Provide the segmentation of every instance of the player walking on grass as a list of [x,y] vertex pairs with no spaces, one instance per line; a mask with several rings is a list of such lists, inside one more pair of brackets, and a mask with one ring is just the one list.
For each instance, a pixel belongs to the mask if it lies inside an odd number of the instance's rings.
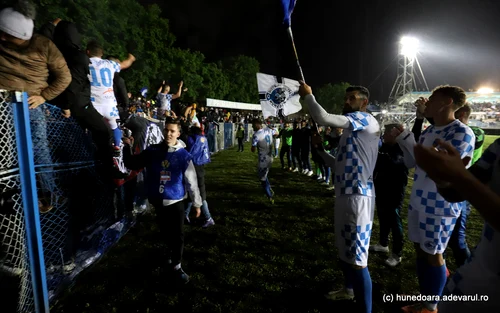
[[[368,253],[374,214],[375,200],[375,193],[372,175],[376,164],[380,134],[380,126],[374,117],[366,112],[369,96],[369,92],[367,88],[359,86],[353,86],[346,89],[345,101],[343,115],[328,114],[316,101],[309,86],[302,82],[299,92],[313,119],[320,125],[344,129],[338,148],[338,153],[335,165],[335,181],[336,199],[334,211],[336,245],[338,249],[345,280],[345,288],[338,291],[332,291],[326,297],[333,300],[353,299],[355,296],[360,312],[372,313],[372,282],[367,266]],[[334,158],[323,150],[317,151],[324,158],[327,165],[331,163],[325,158]],[[313,141],[314,146],[321,148],[322,142],[319,136],[314,136]]]
[[[413,134],[407,130],[392,128],[398,142],[404,153],[405,163],[408,168],[416,167],[408,212],[408,230],[409,240],[414,242],[417,255],[417,275],[419,282],[421,295],[441,296],[447,279],[443,254],[447,246],[462,208],[462,204],[448,202],[439,194],[436,185],[423,169],[416,165],[414,155],[415,140]],[[458,152],[462,158],[472,158],[474,147],[475,136],[470,128],[455,118],[454,113],[465,105],[466,95],[462,88],[450,86],[440,86],[434,90],[425,107],[425,116],[433,119],[434,123],[423,132],[419,139],[419,143],[424,147],[431,147],[440,139],[451,144]],[[436,313],[438,301],[430,301],[409,306],[403,308],[403,312],[416,313]]]
[[262,122],[258,119],[254,119],[252,122],[254,132],[252,142],[252,146],[251,150],[253,154],[257,149],[258,153],[258,175],[266,195],[269,199],[272,205],[274,202],[274,198],[273,200],[274,193],[271,187],[268,177],[269,171],[272,165],[273,159],[272,155],[273,143],[273,137],[277,137],[278,133],[275,129],[267,128],[263,128]]

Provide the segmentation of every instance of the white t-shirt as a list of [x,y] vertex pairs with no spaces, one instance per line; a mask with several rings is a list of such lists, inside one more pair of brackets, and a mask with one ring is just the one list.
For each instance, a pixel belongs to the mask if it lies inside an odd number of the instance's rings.
[[89,79],[91,83],[91,100],[94,106],[96,105],[105,106],[116,106],[117,102],[115,96],[113,88],[113,80],[115,73],[120,73],[120,64],[114,61],[93,57],[89,59],[91,63],[89,67],[90,70]]
[[375,191],[373,181],[373,173],[378,155],[378,149],[380,137],[380,126],[376,119],[370,114],[358,111],[343,115],[349,120],[350,126],[348,129],[344,129],[343,134],[340,139],[335,167],[335,185],[336,195],[361,195],[375,197]]
[[[438,193],[436,184],[420,167],[416,166],[415,170],[413,187],[410,199],[410,204],[411,208],[429,214],[439,216],[458,216],[461,210],[461,203],[452,203],[448,202]],[[421,135],[419,139],[419,143],[426,147],[432,147],[437,139],[441,139],[452,144],[459,152],[462,158],[468,156],[472,158],[474,150],[475,136],[473,132],[469,127],[457,120],[447,125],[438,127],[434,126],[428,127]]]
[[272,162],[273,136],[277,134],[276,130],[269,128],[262,128],[253,134],[252,145],[253,147],[257,147],[258,151],[259,161],[259,166],[265,167],[268,166],[269,162]]

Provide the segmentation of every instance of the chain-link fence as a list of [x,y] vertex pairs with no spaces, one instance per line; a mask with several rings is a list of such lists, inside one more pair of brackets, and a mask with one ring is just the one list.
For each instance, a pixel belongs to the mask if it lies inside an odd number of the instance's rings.
[[[127,214],[124,208],[124,194],[122,188],[117,188],[110,179],[103,178],[97,170],[94,161],[94,147],[90,133],[83,130],[73,118],[66,119],[59,108],[46,104],[29,111],[29,121],[31,132],[36,190],[34,202],[34,208],[39,210],[38,218],[35,222],[43,247],[43,256],[38,264],[45,264],[43,270],[45,281],[39,285],[45,286],[48,293],[43,297],[52,300],[84,269],[88,267],[101,257],[130,227],[134,220],[133,215]],[[15,122],[23,116],[15,116],[11,94],[6,92],[0,92],[0,199],[0,290],[3,300],[1,312],[36,312],[35,300],[41,291],[34,287],[38,281],[32,280],[35,253],[29,251],[30,244],[38,244],[27,233],[26,209],[22,197],[25,186],[21,186],[20,174],[30,168],[19,162]],[[38,311],[44,311],[43,305],[38,304]]]
[[[80,272],[94,263],[133,225],[135,219],[129,204],[131,190],[136,187],[128,182],[118,188],[108,176],[101,176],[94,161],[95,149],[91,134],[80,127],[74,119],[63,117],[60,109],[46,103],[33,110],[18,109],[27,107],[26,98],[18,99],[7,92],[0,92],[0,291],[2,295],[2,313],[19,312],[47,312],[48,304],[57,297]],[[220,132],[213,126],[208,135],[212,153],[234,145],[236,129],[230,124],[220,124]],[[158,143],[161,131],[151,132],[149,127],[145,138],[157,138],[148,144]],[[251,139],[251,129],[246,125],[246,135]],[[18,139],[24,136],[26,141]]]

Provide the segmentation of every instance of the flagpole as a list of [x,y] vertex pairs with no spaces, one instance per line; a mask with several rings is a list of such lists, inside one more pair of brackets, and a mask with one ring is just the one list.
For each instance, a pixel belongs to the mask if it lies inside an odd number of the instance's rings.
[[300,63],[297,51],[294,40],[293,33],[291,27],[288,27],[288,34],[291,40],[295,55],[297,63],[298,69],[299,69],[302,81],[305,82],[304,74],[303,73]]
[[[297,63],[298,68],[300,73],[302,82],[306,83],[305,82],[305,80],[302,68],[301,67],[299,59],[298,54],[294,40],[293,33],[291,27],[289,26],[287,30],[288,30],[288,34],[291,40],[295,55]],[[319,135],[319,128],[317,124],[313,119],[313,125],[318,135]]]

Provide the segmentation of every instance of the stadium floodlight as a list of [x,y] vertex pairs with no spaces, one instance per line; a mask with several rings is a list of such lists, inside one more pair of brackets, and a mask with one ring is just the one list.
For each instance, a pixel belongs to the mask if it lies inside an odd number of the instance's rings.
[[386,110],[382,110],[381,114],[382,112],[382,114],[386,114],[389,112]]
[[403,36],[400,42],[400,54],[410,59],[414,59],[416,56],[418,52],[419,45],[419,41],[417,38],[405,36],[404,38]]
[[490,88],[483,87],[483,88],[478,89],[477,93],[482,94],[490,94],[494,92],[494,90]]

